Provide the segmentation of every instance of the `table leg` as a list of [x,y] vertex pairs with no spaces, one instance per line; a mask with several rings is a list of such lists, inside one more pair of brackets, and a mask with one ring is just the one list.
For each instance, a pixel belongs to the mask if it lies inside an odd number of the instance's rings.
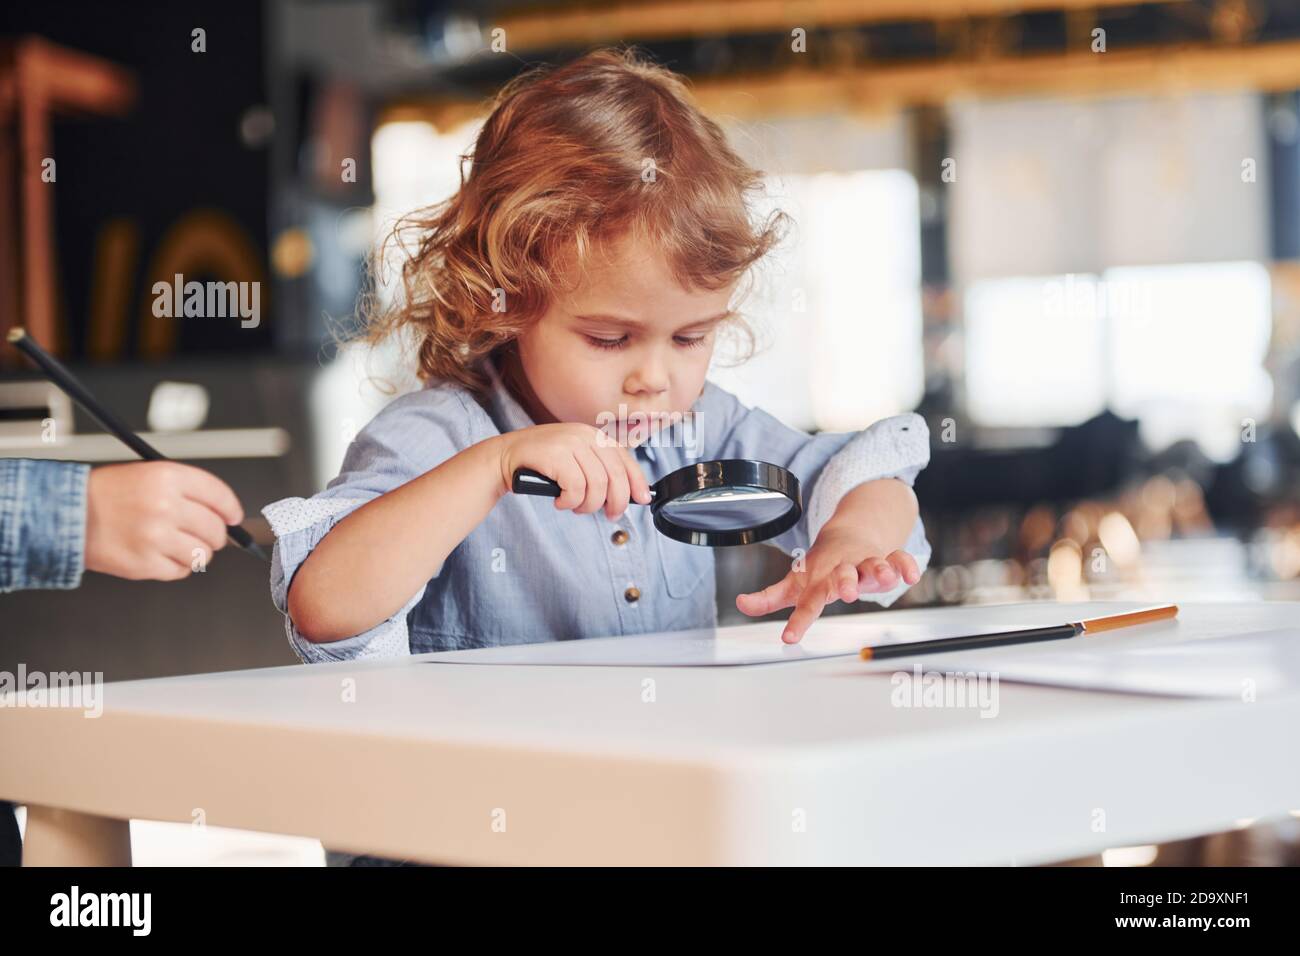
[[22,861],[23,866],[131,866],[131,855],[129,821],[103,817],[57,808],[28,805]]

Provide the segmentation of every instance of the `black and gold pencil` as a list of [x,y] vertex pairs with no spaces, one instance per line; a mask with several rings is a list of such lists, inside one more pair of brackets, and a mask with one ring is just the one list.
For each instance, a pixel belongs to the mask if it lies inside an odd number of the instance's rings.
[[[12,328],[7,335],[7,340],[38,366],[52,382],[79,404],[91,417],[143,459],[153,461],[168,459],[133,431],[111,411],[107,408],[60,362],[41,347],[21,328]],[[240,525],[226,527],[228,538],[241,549],[264,560],[269,560],[265,552]]]
[[1108,630],[1176,617],[1178,605],[1168,604],[1056,625],[1018,629],[982,634],[944,638],[863,648],[860,653],[862,660],[876,660],[905,656],[911,656],[1071,638]]

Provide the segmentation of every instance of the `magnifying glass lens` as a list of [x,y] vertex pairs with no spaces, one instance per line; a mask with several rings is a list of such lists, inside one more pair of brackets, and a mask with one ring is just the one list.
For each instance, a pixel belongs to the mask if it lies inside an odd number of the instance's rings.
[[665,503],[661,510],[663,515],[674,524],[685,529],[704,531],[725,531],[757,527],[779,518],[789,512],[795,504],[787,495],[764,488],[735,486],[704,489],[685,493]]
[[[674,540],[700,546],[726,546],[750,544],[776,537],[795,525],[803,513],[798,477],[780,466],[768,462],[746,459],[724,459],[696,463],[679,468],[653,484],[653,520],[656,530]],[[531,469],[520,467],[513,472],[512,491],[524,495],[559,497],[562,492],[557,481]]]

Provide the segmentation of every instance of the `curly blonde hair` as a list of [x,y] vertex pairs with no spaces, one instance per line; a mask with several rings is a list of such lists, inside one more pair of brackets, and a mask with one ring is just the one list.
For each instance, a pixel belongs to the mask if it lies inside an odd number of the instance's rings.
[[[410,250],[401,265],[401,286],[392,305],[365,310],[363,337],[374,343],[398,331],[412,334],[417,344],[419,378],[453,381],[482,397],[489,383],[478,365],[485,356],[512,342],[543,314],[574,271],[565,264],[583,265],[593,251],[628,233],[654,241],[683,287],[720,289],[738,280],[780,240],[787,218],[779,210],[756,222],[748,200],[763,187],[761,174],[736,155],[719,126],[700,111],[680,77],[629,50],[599,50],[558,68],[534,67],[501,89],[471,151],[462,157],[460,187],[450,199],[401,217],[380,250],[394,240]],[[730,321],[754,341],[741,316]]]

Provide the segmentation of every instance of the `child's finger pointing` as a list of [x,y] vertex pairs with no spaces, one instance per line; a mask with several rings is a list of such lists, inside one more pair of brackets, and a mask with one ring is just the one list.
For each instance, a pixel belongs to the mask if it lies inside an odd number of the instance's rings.
[[827,587],[814,585],[805,588],[782,634],[782,641],[786,643],[798,643],[808,628],[820,615],[828,599]]

